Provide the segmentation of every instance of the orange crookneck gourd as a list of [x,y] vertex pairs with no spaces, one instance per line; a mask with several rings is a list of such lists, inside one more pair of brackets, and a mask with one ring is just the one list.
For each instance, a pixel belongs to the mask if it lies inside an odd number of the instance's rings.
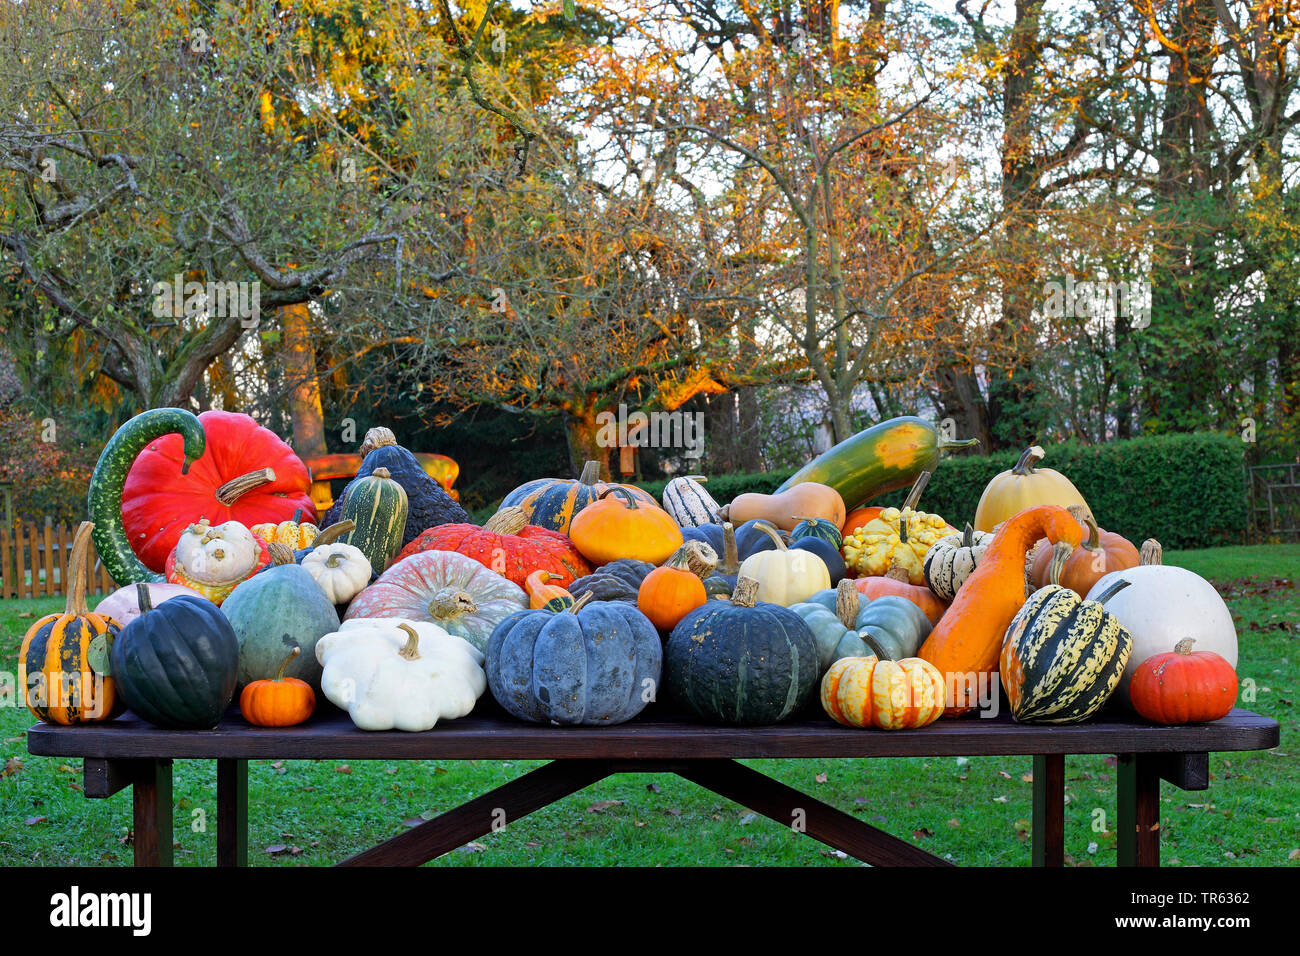
[[997,683],[999,658],[1005,632],[1025,600],[1025,554],[1044,536],[1055,545],[1053,564],[1057,576],[1066,558],[1084,540],[1082,527],[1066,509],[1052,504],[1029,508],[1007,519],[986,550],[982,561],[968,577],[949,608],[916,654],[933,665],[944,675],[949,702],[944,716],[957,716],[975,709],[980,681]]

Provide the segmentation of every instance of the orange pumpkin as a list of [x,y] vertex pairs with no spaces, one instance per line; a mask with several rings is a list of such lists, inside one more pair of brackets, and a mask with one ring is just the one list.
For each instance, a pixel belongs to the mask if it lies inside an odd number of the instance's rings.
[[948,608],[948,603],[939,598],[927,585],[911,585],[908,570],[896,559],[886,575],[856,578],[853,583],[858,592],[864,597],[871,600],[884,595],[895,595],[905,598],[918,606],[925,614],[931,625],[937,624]]
[[1141,716],[1156,723],[1169,725],[1216,720],[1226,716],[1233,708],[1238,691],[1238,679],[1234,668],[1220,655],[1211,651],[1193,651],[1194,639],[1188,638],[1176,643],[1174,651],[1154,655],[1146,659],[1132,676],[1128,689],[1131,702]]
[[286,668],[302,651],[296,645],[279,666],[274,678],[254,681],[245,686],[240,696],[240,710],[245,720],[254,725],[269,727],[284,727],[297,725],[309,719],[314,711],[316,701],[314,691],[308,683],[296,678],[285,678],[284,673]]
[[855,509],[848,514],[842,526],[842,535],[848,535],[875,519],[884,510],[884,506],[873,506],[869,507],[860,507]]
[[[1100,529],[1092,516],[1079,506],[1073,506],[1068,509],[1086,531],[1087,537],[1083,544],[1069,556],[1061,570],[1059,583],[1084,599],[1097,581],[1108,573],[1137,567],[1139,563],[1139,552],[1132,542],[1118,534]],[[1039,541],[1031,560],[1030,580],[1034,587],[1043,587],[1050,583],[1049,577],[1053,551],[1051,543],[1044,539]]]
[[1065,508],[1053,505],[1040,505],[1021,512],[1006,520],[986,550],[982,560],[963,585],[945,614],[919,649],[917,656],[935,665],[943,675],[948,686],[948,707],[944,716],[956,716],[973,710],[978,704],[979,683],[997,682],[1000,654],[1006,630],[1025,601],[1025,554],[1044,535],[1056,546],[1053,562],[1059,568],[1071,552],[1083,542],[1082,528]]
[[624,489],[616,487],[604,492],[601,497],[574,516],[570,524],[569,536],[579,552],[594,565],[603,565],[618,559],[637,559],[660,565],[683,545],[683,536],[675,520],[659,506],[641,501]]
[[944,711],[944,683],[942,675],[931,665],[916,658],[905,658],[899,661],[882,660],[871,656],[842,658],[834,663],[823,677],[820,688],[821,702],[826,713],[839,723],[854,727],[873,727],[884,730],[907,729],[926,726],[939,718]]
[[694,540],[686,543],[674,553],[664,565],[650,572],[643,580],[638,590],[637,607],[660,631],[671,631],[686,614],[705,603],[708,599],[703,581],[717,566],[717,555],[707,544]]

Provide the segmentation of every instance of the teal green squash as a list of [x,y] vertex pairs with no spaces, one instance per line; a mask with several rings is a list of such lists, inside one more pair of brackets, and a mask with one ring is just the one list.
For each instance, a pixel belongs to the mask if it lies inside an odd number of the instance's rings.
[[934,470],[943,452],[976,444],[977,438],[959,441],[946,438],[932,425],[919,417],[903,416],[878,423],[842,441],[796,472],[776,490],[780,493],[799,483],[811,481],[826,485],[837,491],[850,511],[877,495],[912,485],[921,472]]
[[238,683],[242,686],[257,680],[274,679],[287,654],[296,646],[302,650],[289,664],[283,675],[305,681],[320,695],[322,668],[316,657],[315,646],[320,637],[339,629],[340,619],[335,607],[307,569],[293,561],[293,554],[285,545],[273,544],[268,547],[276,564],[240,583],[219,607],[229,621],[239,642]]
[[157,408],[141,413],[120,426],[102,450],[91,477],[87,498],[89,516],[94,525],[92,541],[104,567],[119,586],[140,582],[164,582],[165,574],[151,571],[136,555],[127,538],[122,515],[122,497],[128,472],[140,452],[156,439],[164,435],[178,433],[183,437],[184,459],[181,468],[182,475],[204,454],[206,442],[203,426],[193,413],[179,408]]
[[787,608],[755,601],[758,583],[746,576],[737,582],[731,601],[711,600],[687,614],[670,633],[665,652],[665,683],[672,696],[696,715],[706,720],[735,725],[767,725],[789,718],[816,697],[822,672],[816,640],[804,620]]
[[802,519],[794,528],[790,536],[792,543],[808,537],[819,538],[825,540],[837,550],[842,547],[843,540],[842,529],[828,519],[815,517]]
[[358,548],[366,555],[376,573],[382,573],[402,549],[408,512],[408,498],[403,486],[391,478],[388,468],[378,467],[369,475],[355,480],[349,485],[348,493],[341,512],[340,521],[354,521],[354,527],[341,540]]
[[1099,711],[1119,685],[1132,651],[1133,638],[1117,617],[1105,610],[1103,602],[1130,583],[1121,578],[1101,592],[1096,600],[1083,600],[1072,590],[1053,583],[1037,590],[1028,598],[1007,629],[999,661],[999,671],[1012,716],[1017,722],[1058,724],[1084,721]]
[[900,596],[886,595],[870,601],[864,600],[850,580],[843,580],[837,588],[820,591],[807,601],[791,607],[808,625],[816,637],[823,671],[840,658],[854,656],[872,656],[895,661],[914,656],[933,626],[917,605]]
[[142,613],[122,630],[110,647],[110,673],[128,707],[143,719],[160,727],[183,729],[210,729],[216,726],[235,693],[240,645],[222,609],[198,595],[174,597],[154,609],[147,588],[142,585],[137,599]]

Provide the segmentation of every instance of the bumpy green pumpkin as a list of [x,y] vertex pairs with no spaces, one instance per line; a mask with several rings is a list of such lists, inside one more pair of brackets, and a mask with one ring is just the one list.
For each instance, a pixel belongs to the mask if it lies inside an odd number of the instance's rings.
[[1082,600],[1074,591],[1055,584],[1038,589],[1027,600],[1008,627],[998,668],[1014,720],[1027,723],[1070,723],[1085,720],[1101,708],[1120,683],[1132,649],[1132,637],[1116,617],[1105,610],[1102,602],[1129,583],[1120,579],[1096,600]]
[[665,652],[665,683],[674,697],[702,719],[737,725],[762,725],[776,723],[793,715],[816,697],[822,671],[816,639],[802,619],[787,608],[755,601],[757,582],[749,578],[740,578],[730,601],[712,600],[689,613],[673,628]]
[[931,630],[931,624],[919,607],[905,598],[888,594],[869,601],[862,598],[851,581],[845,580],[837,588],[820,591],[805,602],[791,607],[810,627],[817,641],[823,670],[842,657],[871,656],[894,661],[912,657]]
[[129,708],[147,721],[164,728],[209,729],[215,727],[235,693],[240,646],[228,620],[217,605],[197,595],[175,597],[154,609],[145,588],[138,598],[142,613],[122,630],[112,644],[110,652],[110,672]]
[[621,723],[637,715],[656,696],[662,668],[662,648],[655,626],[634,607],[621,602],[591,602],[586,597],[558,614],[544,609],[519,611],[499,622],[488,641],[484,666],[492,694],[505,710],[524,721],[568,725],[609,725]]
[[617,601],[635,604],[642,581],[656,567],[649,562],[633,559],[618,559],[602,566],[592,573],[576,579],[567,589],[575,599],[590,593],[593,601]]
[[271,545],[272,556],[280,562],[240,583],[222,604],[220,610],[227,617],[237,637],[239,648],[238,680],[240,685],[274,678],[286,655],[296,646],[302,651],[286,668],[284,675],[306,681],[319,695],[322,669],[315,655],[315,643],[324,635],[339,630],[340,621],[337,611],[308,570],[292,561],[292,554],[285,546]]

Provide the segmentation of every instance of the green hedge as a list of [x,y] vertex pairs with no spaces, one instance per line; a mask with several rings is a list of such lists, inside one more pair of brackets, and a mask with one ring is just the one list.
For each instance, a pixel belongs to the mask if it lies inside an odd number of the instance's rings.
[[[1138,542],[1153,536],[1172,549],[1241,543],[1245,539],[1248,517],[1244,472],[1244,445],[1237,435],[1199,433],[1145,437],[1093,446],[1070,442],[1046,447],[1044,464],[1067,475],[1087,500],[1102,526]],[[922,497],[922,508],[940,514],[957,526],[972,518],[984,487],[995,475],[1013,466],[1019,454],[1014,451],[943,459]],[[706,487],[717,500],[724,503],[744,492],[770,493],[793,472],[789,471],[711,476]],[[879,497],[875,504],[901,505],[906,489]],[[660,498],[665,482],[641,483],[642,487]]]

